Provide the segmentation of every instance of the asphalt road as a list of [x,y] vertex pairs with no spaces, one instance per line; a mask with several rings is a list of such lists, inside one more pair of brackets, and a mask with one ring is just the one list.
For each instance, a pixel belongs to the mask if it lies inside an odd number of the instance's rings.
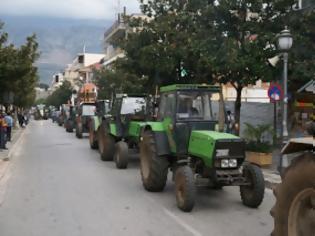
[[142,186],[139,170],[139,159],[134,155],[128,170],[117,170],[113,162],[102,162],[97,151],[90,150],[87,138],[80,140],[76,139],[74,134],[66,133],[64,129],[48,121],[33,121],[29,126],[22,137],[21,144],[14,153],[4,201],[0,208],[0,236],[75,236],[144,235],[154,236],[184,235],[243,236],[265,236],[270,234],[273,224],[269,211],[275,200],[270,191],[266,191],[264,202],[258,209],[250,209],[242,205],[237,187],[227,187],[220,191],[205,189],[199,189],[195,209],[190,213],[184,213],[177,209],[174,192],[174,184],[170,179],[163,193],[150,193],[145,191]]

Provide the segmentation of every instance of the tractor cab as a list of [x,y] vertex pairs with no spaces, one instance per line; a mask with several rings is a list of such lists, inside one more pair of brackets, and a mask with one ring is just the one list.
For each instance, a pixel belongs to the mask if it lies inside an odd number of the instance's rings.
[[99,100],[95,103],[96,107],[96,116],[102,117],[105,118],[110,114],[110,101],[108,100]]
[[145,120],[146,110],[146,95],[128,95],[125,94],[121,95],[117,95],[115,100],[114,100],[111,112],[112,116],[112,122],[113,120],[116,126],[116,135],[122,137],[127,135],[128,129],[130,122],[135,121],[140,122],[138,121],[143,121]]
[[161,89],[160,103],[157,121],[162,122],[165,130],[166,130],[169,141],[171,151],[180,155],[187,156],[190,137],[191,137],[192,131],[222,131],[224,127],[224,107],[221,100],[221,92],[220,87],[208,85],[189,85],[186,84],[182,85],[174,85],[163,87]]

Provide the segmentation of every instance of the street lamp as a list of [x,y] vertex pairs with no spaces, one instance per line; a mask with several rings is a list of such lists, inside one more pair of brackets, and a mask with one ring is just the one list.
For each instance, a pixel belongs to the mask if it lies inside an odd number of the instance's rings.
[[277,39],[278,49],[282,52],[284,64],[283,73],[283,84],[284,96],[283,101],[284,105],[283,112],[283,118],[282,122],[283,130],[283,140],[287,140],[288,136],[288,129],[287,125],[288,115],[288,86],[288,52],[291,48],[293,44],[293,38],[290,32],[286,26],[285,29],[282,31],[280,33],[277,37]]

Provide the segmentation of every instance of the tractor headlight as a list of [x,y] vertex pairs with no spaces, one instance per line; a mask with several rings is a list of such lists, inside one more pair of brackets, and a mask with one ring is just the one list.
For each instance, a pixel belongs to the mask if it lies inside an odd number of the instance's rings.
[[237,166],[237,159],[222,159],[221,162],[221,168],[236,168]]
[[216,152],[216,157],[225,157],[229,156],[229,149],[217,149]]
[[237,166],[237,160],[235,159],[230,159],[229,162],[229,167],[234,168],[238,167]]
[[229,166],[229,160],[227,159],[222,159],[221,162],[221,168],[228,168]]

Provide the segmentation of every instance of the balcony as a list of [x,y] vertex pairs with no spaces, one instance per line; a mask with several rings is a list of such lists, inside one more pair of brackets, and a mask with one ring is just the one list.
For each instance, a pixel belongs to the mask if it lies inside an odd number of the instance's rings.
[[127,28],[126,25],[122,19],[118,19],[104,34],[104,40],[106,43],[110,43],[117,40],[122,38],[125,37],[125,33]]

